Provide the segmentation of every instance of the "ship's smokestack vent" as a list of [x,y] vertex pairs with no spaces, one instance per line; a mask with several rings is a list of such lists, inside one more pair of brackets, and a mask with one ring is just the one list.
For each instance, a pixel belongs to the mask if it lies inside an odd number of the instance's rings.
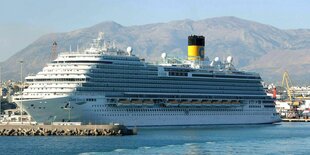
[[205,42],[205,38],[204,36],[190,35],[192,36],[188,36],[188,60],[204,60],[205,51],[204,50]]

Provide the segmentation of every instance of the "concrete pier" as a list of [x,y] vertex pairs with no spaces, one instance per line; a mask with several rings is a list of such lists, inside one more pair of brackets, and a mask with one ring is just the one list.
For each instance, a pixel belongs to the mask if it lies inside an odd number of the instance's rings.
[[282,119],[282,122],[310,122],[310,119]]
[[0,125],[0,136],[115,136],[132,135],[137,134],[135,128],[134,130],[126,128],[124,125]]

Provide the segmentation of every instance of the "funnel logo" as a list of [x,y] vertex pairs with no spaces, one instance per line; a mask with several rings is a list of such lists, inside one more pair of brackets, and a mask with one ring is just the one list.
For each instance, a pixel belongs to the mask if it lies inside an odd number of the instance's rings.
[[204,47],[200,47],[199,50],[199,55],[202,60],[204,57]]

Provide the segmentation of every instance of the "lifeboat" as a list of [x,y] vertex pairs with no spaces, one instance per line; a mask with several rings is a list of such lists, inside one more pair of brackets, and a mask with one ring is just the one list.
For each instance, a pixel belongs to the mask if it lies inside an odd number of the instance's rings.
[[153,100],[149,99],[143,99],[142,103],[143,102],[145,104],[154,104]]
[[231,104],[240,104],[240,101],[238,100],[232,100]]
[[130,100],[128,99],[119,99],[118,101],[119,103],[128,104],[130,103]]
[[221,104],[221,101],[219,100],[213,100],[212,99],[211,104]]
[[174,99],[169,99],[167,102],[167,103],[172,104],[179,104],[179,101]]
[[142,100],[140,99],[133,99],[132,98],[131,103],[136,104],[142,104]]
[[231,104],[231,101],[229,100],[224,100],[220,103],[225,104]]
[[131,106],[130,100],[128,99],[119,99],[117,105],[118,106]]
[[167,106],[179,106],[179,101],[174,99],[168,99],[166,103],[164,104]]
[[209,100],[202,100],[202,103],[205,104],[211,104],[211,101]]
[[154,105],[154,101],[151,99],[143,99],[142,101],[143,105],[149,106],[153,106]]
[[192,100],[191,103],[194,104],[201,104],[202,102],[202,100]]
[[190,103],[190,101],[185,99],[181,99],[179,102],[182,104],[186,104]]

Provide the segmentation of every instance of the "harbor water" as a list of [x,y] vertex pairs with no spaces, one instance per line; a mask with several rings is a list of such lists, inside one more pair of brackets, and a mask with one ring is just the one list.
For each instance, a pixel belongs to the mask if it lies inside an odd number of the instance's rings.
[[94,137],[61,137],[57,136],[45,137],[0,137],[0,148],[1,154],[36,154],[40,155],[45,154],[64,154],[68,155],[73,154],[87,155],[116,154],[179,154],[179,155],[188,154],[196,155],[203,154],[308,154],[310,151],[310,123],[294,123],[286,122],[273,125],[242,125],[230,126],[226,125],[216,126],[190,127],[174,127],[146,128],[138,130],[138,135],[130,136]]

